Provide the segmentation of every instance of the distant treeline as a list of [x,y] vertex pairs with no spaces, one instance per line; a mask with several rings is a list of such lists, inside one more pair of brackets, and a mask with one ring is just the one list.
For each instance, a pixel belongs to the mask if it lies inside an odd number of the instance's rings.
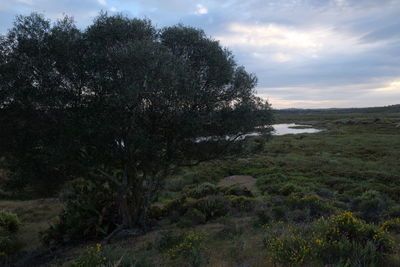
[[353,108],[340,108],[318,109],[299,109],[295,108],[285,109],[276,109],[275,108],[274,113],[278,115],[299,114],[305,115],[320,114],[335,114],[358,113],[400,113],[400,103],[399,104],[381,107]]

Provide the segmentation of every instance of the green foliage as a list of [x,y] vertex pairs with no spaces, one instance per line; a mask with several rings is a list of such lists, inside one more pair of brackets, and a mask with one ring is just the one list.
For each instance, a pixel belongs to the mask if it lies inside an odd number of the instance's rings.
[[8,257],[15,253],[21,248],[21,244],[18,240],[17,235],[20,226],[20,222],[17,215],[6,211],[0,211],[0,263],[7,261]]
[[281,190],[283,183],[287,181],[288,179],[289,178],[285,175],[280,173],[273,173],[265,175],[264,175],[258,178],[256,184],[260,191],[264,194],[265,192],[270,193],[276,194],[277,193]]
[[287,183],[282,186],[282,187],[279,191],[280,194],[286,196],[287,196],[293,193],[297,193],[302,192],[302,188],[291,183]]
[[93,247],[88,247],[85,252],[72,262],[72,267],[127,267],[136,266],[140,267],[149,266],[153,266],[147,259],[143,259],[135,260],[132,254],[125,250],[121,248],[114,246],[107,246],[103,247],[102,245],[98,243]]
[[220,190],[223,194],[228,195],[244,196],[249,197],[253,197],[253,195],[251,191],[245,186],[241,184],[234,184],[234,185],[227,187],[221,187]]
[[292,209],[309,210],[310,214],[311,217],[316,218],[323,216],[329,215],[333,214],[336,210],[337,209],[328,203],[330,202],[325,201],[318,196],[316,195],[307,195],[303,196],[295,194],[294,194],[289,197],[288,202],[288,206]]
[[166,252],[170,249],[176,246],[183,241],[183,237],[184,236],[175,234],[171,231],[166,230],[160,232],[159,236],[157,236],[156,247],[160,252]]
[[239,211],[246,212],[252,211],[254,208],[256,204],[256,199],[252,197],[242,196],[230,195],[232,196],[228,196],[231,206]]
[[165,205],[162,206],[158,205],[152,205],[150,208],[148,216],[152,219],[161,219],[161,218],[166,216],[168,211]]
[[394,241],[386,232],[373,225],[357,219],[349,212],[345,212],[340,214],[332,216],[326,219],[320,219],[316,225],[304,226],[294,226],[282,223],[266,226],[266,234],[265,243],[268,249],[270,259],[275,262],[300,265],[314,263],[318,262],[324,264],[342,264],[367,266],[383,264],[385,253],[392,253],[394,248]]
[[118,220],[114,193],[110,185],[106,182],[93,181],[82,179],[76,179],[68,184],[65,192],[66,198],[63,211],[58,220],[47,230],[42,233],[42,238],[45,244],[49,244],[61,242],[66,242],[72,240],[79,240],[87,238],[100,237],[105,235],[114,229]]
[[318,230],[317,234],[320,236],[319,249],[319,255],[323,261],[329,263],[348,260],[349,258],[352,263],[359,262],[363,265],[372,265],[383,261],[385,253],[389,253],[393,252],[394,246],[394,241],[386,232],[375,226],[367,223],[361,220],[356,219],[349,211],[341,214],[333,216],[327,219],[323,219],[319,221]]
[[196,186],[192,186],[188,187],[183,190],[183,194],[187,197],[196,198],[201,198],[209,195],[213,195],[218,193],[218,189],[214,184],[208,183],[203,183],[201,184]]
[[167,251],[167,255],[170,260],[175,260],[180,258],[185,260],[191,266],[200,266],[205,263],[206,257],[204,254],[204,243],[205,235],[195,232],[187,232],[183,237],[181,241],[173,247]]
[[181,177],[175,177],[177,178],[173,178],[166,181],[165,189],[174,192],[178,192],[182,190],[185,187],[186,183],[185,179],[184,179]]
[[265,244],[268,252],[269,260],[275,263],[280,263],[302,265],[313,260],[315,257],[315,253],[308,239],[303,237],[307,234],[300,231],[304,229],[296,229],[286,225],[279,223],[280,230],[276,227],[272,228],[265,226],[267,233],[265,240]]
[[[86,29],[79,29],[71,18],[65,17],[53,24],[41,15],[18,16],[13,28],[0,41],[0,100],[1,106],[0,123],[4,129],[0,133],[0,139],[9,141],[0,143],[0,155],[4,156],[12,173],[21,179],[11,179],[15,190],[27,190],[40,182],[47,187],[48,195],[55,192],[51,185],[59,185],[70,178],[96,176],[113,184],[107,194],[118,200],[111,202],[119,212],[118,220],[108,224],[108,208],[101,196],[92,196],[100,199],[76,200],[83,206],[81,215],[70,202],[61,220],[70,236],[77,236],[81,232],[85,238],[108,232],[116,222],[126,227],[146,226],[148,217],[147,211],[156,198],[167,174],[177,167],[220,157],[227,154],[236,154],[241,151],[243,140],[229,140],[226,136],[240,137],[243,133],[257,131],[264,136],[270,135],[271,109],[269,103],[255,95],[256,77],[237,64],[231,52],[209,37],[201,30],[181,25],[158,29],[148,20],[129,18],[120,14],[110,16],[101,12]],[[176,180],[169,184],[170,188],[178,192],[184,184]],[[76,219],[81,216],[83,223]]]
[[198,209],[192,208],[193,209],[189,209],[180,220],[178,224],[179,224],[180,227],[187,227],[205,223],[206,221],[206,215],[204,214],[200,211]]
[[384,222],[381,224],[381,228],[385,231],[390,232],[397,234],[400,234],[400,218],[395,218]]
[[19,230],[20,224],[21,224],[17,215],[13,213],[5,211],[0,211],[0,229],[11,233],[15,233]]
[[222,216],[228,213],[230,208],[229,201],[223,196],[209,196],[199,199],[194,205],[195,207],[205,215],[207,220],[221,216]]
[[381,214],[385,212],[388,208],[390,206],[391,200],[385,196],[378,192],[373,190],[370,190],[363,193],[360,197],[356,198],[352,204],[352,209],[358,212],[358,215],[365,220],[370,221],[376,222],[381,220]]

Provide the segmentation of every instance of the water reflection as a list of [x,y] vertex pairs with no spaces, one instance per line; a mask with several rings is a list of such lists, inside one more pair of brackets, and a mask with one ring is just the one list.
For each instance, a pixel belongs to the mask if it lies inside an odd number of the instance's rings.
[[[287,124],[274,124],[273,126],[274,130],[273,135],[280,135],[293,134],[312,133],[316,133],[321,131],[321,130],[310,127],[312,126],[306,125],[299,125],[294,123],[291,123]],[[294,127],[305,127],[303,128],[292,128]]]

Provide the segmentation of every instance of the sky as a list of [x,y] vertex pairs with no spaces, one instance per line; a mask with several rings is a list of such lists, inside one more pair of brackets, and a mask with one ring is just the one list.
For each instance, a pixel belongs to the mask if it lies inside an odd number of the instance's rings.
[[257,94],[270,102],[273,108],[316,108],[380,106],[400,104],[400,0],[9,0],[8,0],[0,0],[0,34],[6,34],[17,14],[27,15],[33,12],[38,12],[55,21],[65,14],[73,16],[78,26],[83,29],[92,22],[101,10],[106,11],[110,14],[122,13],[130,17],[149,19],[159,28],[179,23],[203,29],[207,35],[232,51],[237,62],[258,77]]

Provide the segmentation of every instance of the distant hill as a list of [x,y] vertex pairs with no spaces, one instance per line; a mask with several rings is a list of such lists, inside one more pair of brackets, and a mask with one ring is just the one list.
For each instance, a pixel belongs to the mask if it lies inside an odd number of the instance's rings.
[[275,109],[274,112],[276,114],[301,114],[305,115],[318,114],[335,114],[358,113],[400,113],[400,103],[399,104],[381,107],[353,108],[339,108],[317,109],[299,109],[295,108],[283,109]]

